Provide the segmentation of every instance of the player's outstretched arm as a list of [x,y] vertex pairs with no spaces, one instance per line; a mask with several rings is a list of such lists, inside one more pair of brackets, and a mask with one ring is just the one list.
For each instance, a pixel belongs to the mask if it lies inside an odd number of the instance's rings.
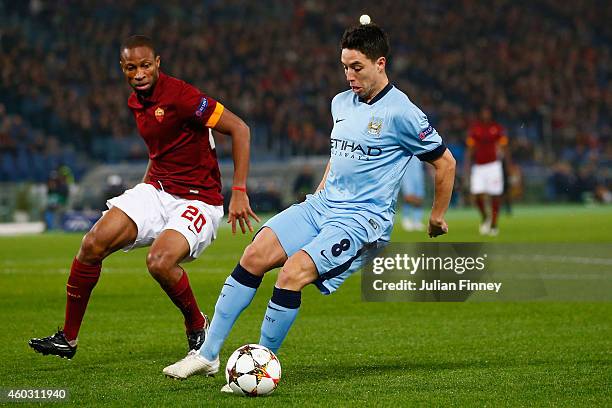
[[435,167],[435,191],[433,205],[429,222],[428,233],[430,237],[434,237],[448,233],[448,226],[444,218],[450,202],[454,182],[456,161],[450,151],[446,149],[442,156],[430,162]]
[[250,140],[250,130],[245,122],[226,108],[225,108],[214,129],[220,132],[231,136],[232,140],[232,153],[234,165],[234,170],[232,192],[228,213],[228,221],[232,226],[232,232],[236,233],[236,221],[239,223],[242,233],[246,233],[247,227],[250,232],[254,232],[249,216],[259,223],[260,220],[250,207],[249,199],[246,190],[246,185],[249,168]]

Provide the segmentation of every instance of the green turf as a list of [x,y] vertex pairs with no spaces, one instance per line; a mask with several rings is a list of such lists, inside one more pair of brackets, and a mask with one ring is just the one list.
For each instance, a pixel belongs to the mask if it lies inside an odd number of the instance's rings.
[[[312,286],[305,290],[301,312],[279,355],[284,375],[278,390],[270,398],[250,399],[219,394],[225,378],[192,378],[182,382],[164,379],[160,369],[184,355],[186,345],[179,313],[147,273],[144,261],[146,250],[115,254],[105,262],[103,275],[93,295],[80,336],[79,352],[72,361],[36,355],[25,344],[30,337],[50,334],[62,322],[68,266],[79,244],[80,234],[49,234],[0,239],[0,316],[2,323],[0,357],[0,387],[35,388],[69,388],[74,406],[105,404],[117,406],[397,406],[611,406],[612,303],[365,303],[360,300],[359,276],[351,278],[334,296],[322,297]],[[612,242],[612,210],[602,207],[537,207],[516,209],[513,217],[503,216],[498,241],[515,242]],[[225,228],[200,260],[186,266],[201,307],[210,314],[220,288],[250,237],[233,237]],[[222,363],[237,346],[258,340],[260,323],[275,278],[272,274],[266,278],[252,304],[241,317],[222,351]],[[448,218],[451,230],[447,241],[478,241],[476,216],[471,210],[450,211]],[[420,240],[423,235],[396,230],[393,241]]]

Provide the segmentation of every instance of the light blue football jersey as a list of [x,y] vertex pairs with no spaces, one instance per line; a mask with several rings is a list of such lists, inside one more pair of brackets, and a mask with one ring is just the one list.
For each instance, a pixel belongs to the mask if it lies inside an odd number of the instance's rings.
[[416,156],[422,160],[431,160],[441,156],[445,148],[438,133],[429,123],[426,115],[400,90],[389,84],[369,103],[362,101],[351,89],[333,97],[331,108],[334,125],[331,134],[331,149],[330,168],[324,189],[309,197],[311,204],[334,217],[350,216],[368,229],[368,239],[373,242],[379,239],[389,240],[393,225],[398,190],[409,160]]

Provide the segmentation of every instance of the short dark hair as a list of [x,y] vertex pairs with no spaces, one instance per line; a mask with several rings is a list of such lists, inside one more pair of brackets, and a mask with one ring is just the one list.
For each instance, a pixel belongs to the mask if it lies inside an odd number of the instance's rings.
[[157,54],[155,50],[155,46],[152,39],[150,37],[143,35],[132,35],[124,40],[121,45],[120,50],[120,55],[124,49],[131,49],[139,47],[146,47],[152,50],[154,55],[157,56]]
[[359,51],[366,55],[370,60],[375,61],[381,57],[387,58],[390,50],[389,41],[388,37],[382,29],[374,23],[369,24],[354,26],[350,28],[346,29],[342,37],[341,44],[341,49],[351,49]]

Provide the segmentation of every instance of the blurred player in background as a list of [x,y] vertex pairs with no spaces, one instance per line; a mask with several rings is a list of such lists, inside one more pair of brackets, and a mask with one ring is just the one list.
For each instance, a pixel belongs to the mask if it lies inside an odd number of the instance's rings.
[[418,159],[432,163],[435,169],[435,195],[428,228],[429,237],[434,237],[447,233],[448,227],[444,219],[451,195],[455,172],[455,161],[436,130],[430,125],[426,116],[404,93],[390,84],[385,71],[389,45],[386,34],[376,25],[368,24],[349,29],[344,33],[341,43],[341,60],[351,89],[336,95],[330,104],[334,124],[331,134],[331,157],[317,190],[304,201],[285,210],[268,221],[246,249],[231,275],[227,278],[217,302],[211,327],[203,346],[198,352],[192,350],[185,358],[163,370],[167,376],[183,379],[195,374],[215,374],[219,368],[219,352],[235,321],[252,300],[266,272],[281,266],[262,324],[259,342],[276,353],[298,314],[301,303],[301,289],[313,282],[323,294],[331,294],[352,274],[361,267],[368,254],[390,241],[400,181],[410,160]]
[[[502,162],[508,140],[501,125],[494,121],[491,109],[487,105],[481,109],[479,119],[472,124],[468,132],[464,165],[464,174],[470,174],[470,193],[475,196],[475,201],[481,215],[480,234],[494,236],[498,235],[498,217],[501,201],[501,197],[504,191],[504,180]],[[491,211],[490,215],[486,209],[486,200],[490,196]]]
[[402,206],[402,226],[405,231],[423,231],[425,227],[422,222],[423,214],[423,203],[425,195],[424,167],[423,162],[419,160],[411,159],[408,163],[406,171],[401,183],[401,194],[403,199]]
[[198,349],[204,340],[208,324],[207,318],[200,310],[194,296],[186,273],[179,263],[194,260],[215,239],[218,226],[223,214],[220,174],[210,128],[231,136],[233,145],[234,175],[228,220],[234,233],[238,221],[243,233],[248,229],[252,231],[248,216],[258,219],[250,207],[245,185],[249,166],[250,132],[245,123],[221,104],[187,83],[160,72],[160,59],[150,38],[143,36],[132,36],[123,43],[120,50],[120,64],[127,81],[134,91],[129,98],[128,105],[134,115],[139,131],[149,150],[149,162],[142,182],[124,193],[107,201],[108,210],[86,235],[72,264],[67,285],[67,303],[63,329],[48,337],[31,339],[28,344],[39,353],[72,358],[77,351],[77,337],[90,295],[99,278],[103,259],[120,249],[129,250],[137,247],[151,246],[146,261],[148,270],[184,316],[189,349]]

